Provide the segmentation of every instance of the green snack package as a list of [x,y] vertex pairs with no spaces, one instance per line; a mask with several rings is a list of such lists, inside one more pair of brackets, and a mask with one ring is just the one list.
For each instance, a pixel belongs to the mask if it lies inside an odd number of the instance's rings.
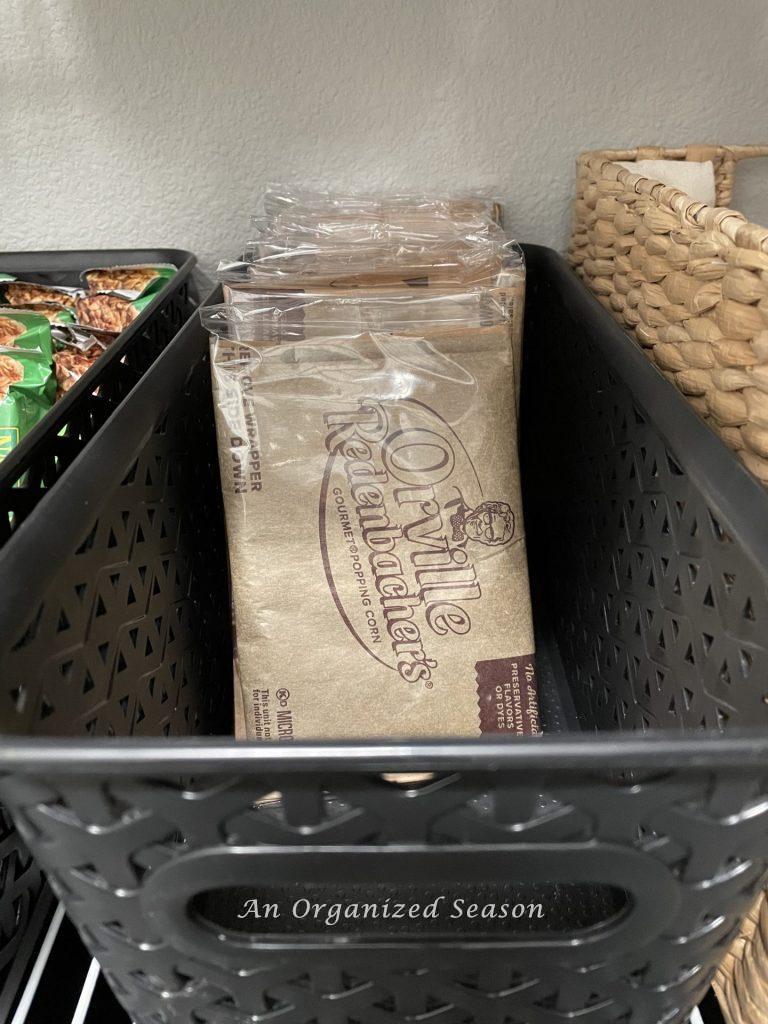
[[50,324],[45,318],[33,313],[11,313],[3,311],[0,315],[0,460],[6,457],[26,434],[53,406],[56,390],[56,383],[53,371],[52,342]]
[[76,323],[76,319],[72,310],[64,308],[57,311],[54,315],[49,318],[51,323],[60,324],[72,324]]
[[53,349],[50,323],[46,317],[35,312],[4,307],[0,311],[0,348],[18,348],[28,350],[36,350],[51,359]]
[[144,308],[154,300],[154,294],[144,295],[138,298],[129,298],[117,292],[94,292],[77,299],[75,310],[77,323],[118,333],[128,327]]
[[74,312],[70,309],[56,303],[46,303],[34,303],[26,307],[0,306],[0,315],[17,313],[21,312],[34,314],[45,317],[51,324],[72,324],[76,323]]
[[52,303],[69,308],[74,307],[76,297],[82,293],[82,289],[57,285],[50,285],[37,282],[26,282],[11,278],[0,282],[0,290],[4,295],[6,304],[16,308],[28,308],[35,305]]
[[131,265],[102,268],[93,268],[83,271],[81,277],[91,292],[106,292],[115,293],[129,299],[137,299],[144,296],[156,294],[177,271],[175,266],[167,264],[159,265]]

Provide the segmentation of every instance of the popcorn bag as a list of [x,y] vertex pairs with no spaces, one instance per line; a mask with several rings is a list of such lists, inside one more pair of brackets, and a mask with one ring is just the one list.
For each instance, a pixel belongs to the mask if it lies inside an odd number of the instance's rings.
[[281,289],[343,289],[438,287],[465,290],[470,287],[489,287],[504,267],[504,245],[499,240],[480,237],[399,240],[395,245],[388,239],[348,237],[344,235],[332,238],[304,236],[300,239],[279,238],[266,234],[252,239],[247,243],[243,259],[222,264],[219,269],[225,273],[230,266],[233,273],[231,280],[223,276],[224,283],[241,283]]
[[339,245],[324,240],[304,243],[297,250],[276,246],[272,243],[250,242],[241,259],[220,262],[217,273],[227,303],[249,304],[265,293],[306,293],[342,297],[377,292],[422,294],[424,290],[435,295],[463,292],[469,289],[488,289],[507,311],[513,351],[518,405],[522,363],[522,338],[525,284],[525,268],[523,254],[517,243],[482,237],[425,242],[410,240],[393,247],[369,240]]
[[447,195],[415,193],[376,195],[326,192],[275,184],[265,191],[262,212],[251,217],[252,237],[238,258],[220,263],[217,273],[227,302],[248,303],[258,293],[277,292],[349,295],[388,292],[413,293],[427,289],[432,295],[488,288],[507,311],[513,351],[518,402],[522,359],[522,325],[526,268],[521,248],[502,230],[500,205],[490,197],[471,192]]
[[519,735],[539,732],[531,614],[517,456],[514,364],[507,312],[490,294],[479,291],[430,298],[369,296],[339,298],[296,296],[287,307],[265,298],[249,306],[219,306],[201,311],[211,342],[214,398],[230,552],[238,665],[246,736],[255,739]]

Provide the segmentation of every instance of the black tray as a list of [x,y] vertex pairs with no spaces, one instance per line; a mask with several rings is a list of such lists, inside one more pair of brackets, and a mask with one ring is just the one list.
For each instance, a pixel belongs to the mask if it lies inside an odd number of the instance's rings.
[[[768,636],[768,497],[551,251],[529,246],[522,448],[545,736],[537,740],[337,744],[238,744],[223,735],[231,730],[232,687],[228,586],[205,335],[193,318],[69,469],[66,489],[55,488],[0,554],[2,622],[0,714],[6,733],[0,793],[122,1003],[138,1024],[199,1021],[232,1024],[256,1018],[303,1024],[409,1022],[554,1024],[577,1016],[599,1024],[680,1022],[701,998],[765,872],[768,856]],[[284,906],[298,891],[322,900],[415,899],[436,889],[461,898],[543,903],[546,919],[507,926],[348,925],[318,929],[281,920],[237,921],[244,891]],[[381,776],[400,769],[433,772],[433,780],[405,789]],[[279,809],[258,802],[276,790],[283,795]]]

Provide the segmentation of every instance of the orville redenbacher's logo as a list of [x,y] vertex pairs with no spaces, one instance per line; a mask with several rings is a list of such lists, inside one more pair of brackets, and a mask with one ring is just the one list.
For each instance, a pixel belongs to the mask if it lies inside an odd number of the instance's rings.
[[429,686],[443,645],[471,631],[471,604],[483,597],[476,565],[515,538],[515,517],[509,503],[485,499],[477,472],[458,434],[437,412],[414,398],[379,401],[363,398],[325,415],[327,457],[319,504],[319,541],[329,590],[344,623],[368,654],[409,681]]

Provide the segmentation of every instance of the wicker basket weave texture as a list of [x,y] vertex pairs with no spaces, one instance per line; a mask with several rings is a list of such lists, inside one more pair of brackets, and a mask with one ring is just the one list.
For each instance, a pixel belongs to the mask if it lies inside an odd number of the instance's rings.
[[[768,156],[768,146],[691,146],[678,149],[650,147],[627,150],[600,150],[579,155],[570,258],[573,267],[617,320],[630,330],[658,366],[759,479],[768,487],[768,229],[749,222],[730,207],[736,163],[745,158]],[[680,190],[634,173],[616,162],[644,160],[713,160],[717,207],[694,200]]]
[[[767,487],[768,483],[768,229],[748,222],[742,214],[730,209],[736,164],[742,159],[768,156],[768,146],[690,146],[676,149],[654,147],[586,152],[579,157],[570,258],[573,268],[620,323],[630,330],[668,379],[673,382],[711,426]],[[768,889],[758,898],[718,971],[714,984],[725,1017],[733,1024],[768,1024]],[[681,191],[623,168],[618,162],[640,160],[711,160],[714,164],[716,208],[695,200]]]
[[713,984],[725,1017],[733,1024],[768,1024],[768,899],[764,891],[754,905],[742,924],[739,936],[735,940],[717,972]]

